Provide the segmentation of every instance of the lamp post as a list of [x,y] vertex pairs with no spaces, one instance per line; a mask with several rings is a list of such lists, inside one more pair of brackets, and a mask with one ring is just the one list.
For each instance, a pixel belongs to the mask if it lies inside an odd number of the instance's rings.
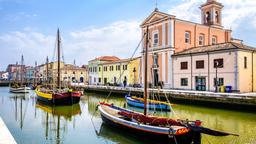
[[133,70],[134,76],[134,82],[133,86],[135,87],[135,81],[136,77],[135,79],[136,68],[134,66]]
[[215,81],[215,92],[218,92],[218,74],[217,76],[218,72],[218,68],[219,64],[218,61],[215,61],[216,74]]

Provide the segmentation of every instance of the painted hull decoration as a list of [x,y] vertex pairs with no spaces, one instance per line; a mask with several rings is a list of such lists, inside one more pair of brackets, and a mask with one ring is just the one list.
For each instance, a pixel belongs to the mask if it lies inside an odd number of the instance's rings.
[[[187,144],[191,144],[193,139],[196,135],[194,132],[184,126],[183,127],[180,123],[170,119],[153,117],[149,116],[145,116],[142,114],[118,107],[111,105],[103,103],[100,103],[99,107],[98,108],[100,112],[103,122],[112,126],[113,126],[126,130],[135,134],[139,136],[147,136],[147,138],[157,139],[157,141],[171,142],[175,142],[175,139],[178,143]],[[166,121],[166,123],[161,123],[161,121]],[[150,120],[151,118],[151,124],[150,122],[149,124]],[[169,126],[166,125],[168,124]]]
[[10,87],[9,91],[13,93],[29,93],[30,89],[31,88],[24,86],[26,87],[22,87],[14,88]]
[[53,105],[70,105],[74,104],[79,103],[81,95],[81,93],[76,91],[68,90],[50,91],[43,88],[37,87],[35,91],[37,95],[37,100],[38,100],[45,103]]
[[[147,108],[150,109],[154,110],[167,111],[171,111],[172,107],[171,104],[164,102],[152,100],[148,100]],[[144,108],[144,99],[142,98],[132,97],[128,95],[126,95],[125,98],[128,105],[131,106],[140,108]]]

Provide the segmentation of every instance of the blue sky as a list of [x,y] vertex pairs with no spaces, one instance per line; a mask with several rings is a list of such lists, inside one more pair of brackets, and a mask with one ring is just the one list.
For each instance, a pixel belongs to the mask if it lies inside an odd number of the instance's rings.
[[[57,27],[60,27],[63,44],[65,62],[72,63],[75,58],[78,65],[87,64],[87,61],[101,55],[115,55],[124,58],[129,58],[140,40],[140,31],[139,24],[154,10],[155,4],[155,0],[76,0],[72,1],[66,0],[0,0],[0,21],[1,25],[0,32],[0,48],[2,55],[0,59],[0,70],[5,70],[8,63],[15,63],[20,60],[21,54],[24,54],[26,65],[33,65],[36,60],[40,65],[45,61],[46,55],[53,59],[53,54]],[[218,0],[225,5],[223,12],[223,21],[225,28],[231,28],[233,31],[233,37],[243,39],[245,43],[256,47],[255,35],[256,31],[256,1],[252,0]],[[175,15],[179,18],[196,22],[200,22],[200,11],[198,7],[207,0],[158,0],[158,10]]]

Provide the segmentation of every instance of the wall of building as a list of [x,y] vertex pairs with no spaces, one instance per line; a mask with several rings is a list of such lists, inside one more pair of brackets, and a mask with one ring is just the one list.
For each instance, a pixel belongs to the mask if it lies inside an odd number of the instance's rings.
[[[68,83],[82,83],[87,84],[88,83],[88,79],[87,70],[82,68],[65,68],[61,70],[61,81]],[[82,77],[83,81],[83,83],[81,80]]]
[[[135,84],[139,84],[139,82],[140,76],[139,78],[140,72],[140,68],[141,58],[137,58],[137,59],[131,61],[128,65],[128,83],[131,85]],[[135,72],[133,71],[134,69],[135,67]]]
[[[212,37],[215,36],[217,37],[217,43],[222,43],[231,41],[231,36],[230,38],[231,32],[224,29],[216,28],[199,24],[194,23],[186,21],[176,19],[174,28],[175,30],[174,34],[175,46],[175,52],[179,52],[190,48],[199,46],[199,35],[202,34],[204,35],[205,44],[203,45],[211,45],[212,43]],[[185,43],[185,32],[190,32],[190,43]]]
[[254,52],[253,55],[253,88],[254,86],[253,91],[254,92],[256,92],[256,52]]
[[[254,54],[250,51],[238,51],[238,61],[239,79],[239,86],[240,92],[252,92],[254,89],[253,76],[254,78],[253,72],[253,68],[252,64],[253,64],[252,58],[253,58],[252,54]],[[247,67],[245,67],[245,56],[247,59]]]
[[[196,77],[205,77],[206,83],[206,90],[209,91],[215,91],[214,80],[215,77],[216,79],[216,68],[214,68],[214,59],[224,58],[223,59],[224,64],[223,68],[218,68],[217,71],[217,77],[219,78],[223,78],[224,80],[224,86],[230,86],[235,87],[235,52],[222,52],[220,53],[209,53],[209,55],[206,53],[195,55],[174,56],[173,59],[173,78],[174,82],[173,84],[173,88],[178,89],[196,90]],[[197,69],[196,66],[196,61],[198,61],[199,60],[204,60],[204,68],[202,69]],[[188,80],[188,85],[186,86],[181,86],[181,78],[187,78]],[[187,62],[189,67],[185,70],[181,70],[181,62]]]

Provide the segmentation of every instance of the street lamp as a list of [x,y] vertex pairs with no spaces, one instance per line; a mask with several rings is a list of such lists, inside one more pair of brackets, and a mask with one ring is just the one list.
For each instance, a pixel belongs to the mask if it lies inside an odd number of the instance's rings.
[[135,79],[136,68],[134,66],[133,70],[134,76],[134,84],[133,84],[135,88],[135,81],[136,77]]
[[215,63],[216,72],[215,83],[215,92],[218,92],[218,77],[217,73],[218,75],[218,70],[219,62],[217,61],[213,62]]

